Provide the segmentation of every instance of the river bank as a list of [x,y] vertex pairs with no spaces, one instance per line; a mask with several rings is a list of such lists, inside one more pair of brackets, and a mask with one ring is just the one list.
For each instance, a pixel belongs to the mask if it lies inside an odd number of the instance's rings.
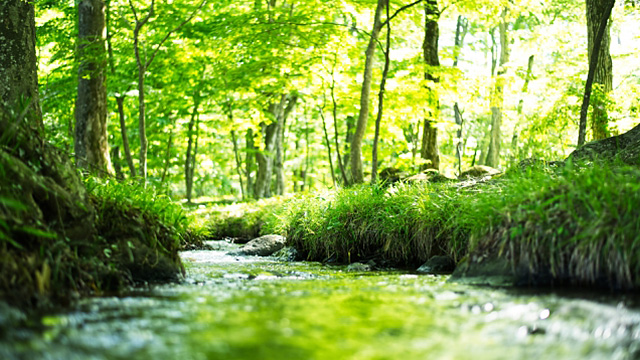
[[[292,198],[275,205],[251,207],[252,218],[268,209],[269,217],[261,219],[259,233],[278,233],[287,237],[288,244],[294,247],[304,259],[345,264],[373,260],[381,267],[416,268],[434,256],[448,256],[458,265],[454,276],[476,283],[502,285],[571,285],[617,291],[637,291],[640,287],[640,190],[640,171],[635,167],[598,164],[584,168],[569,164],[555,168],[537,166],[515,169],[489,181],[471,181],[459,183],[398,183],[391,186],[360,186],[317,195],[310,195]],[[236,232],[244,219],[242,211],[230,217],[221,212],[213,215],[212,227],[222,229],[225,222],[233,222]],[[256,226],[256,221],[247,221],[248,226]]]
[[348,271],[344,265],[325,265],[314,262],[285,262],[272,257],[242,257],[226,255],[237,246],[226,242],[217,242],[217,251],[187,251],[180,254],[186,269],[186,277],[183,283],[132,289],[118,297],[111,296],[86,298],[71,307],[47,312],[29,320],[32,326],[4,327],[0,337],[0,357],[7,360],[30,358],[65,359],[156,359],[160,358],[201,359],[422,359],[504,359],[527,358],[582,359],[632,359],[640,353],[640,313],[633,297],[590,292],[568,293],[560,290],[539,292],[471,286],[449,282],[447,276],[418,275],[408,271]]

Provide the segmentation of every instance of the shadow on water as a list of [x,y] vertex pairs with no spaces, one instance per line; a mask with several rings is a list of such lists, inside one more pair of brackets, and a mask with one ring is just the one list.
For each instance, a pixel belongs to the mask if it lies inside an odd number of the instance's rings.
[[449,283],[446,276],[416,275],[398,271],[376,272],[348,272],[345,267],[323,265],[316,263],[288,263],[269,258],[235,257],[225,255],[226,245],[215,251],[189,251],[182,254],[189,273],[184,283],[132,290],[123,296],[86,299],[71,308],[29,319],[12,319],[23,326],[11,326],[9,311],[0,311],[0,359],[390,359],[619,359],[635,359],[640,355],[640,314],[636,297],[552,290],[482,288]]

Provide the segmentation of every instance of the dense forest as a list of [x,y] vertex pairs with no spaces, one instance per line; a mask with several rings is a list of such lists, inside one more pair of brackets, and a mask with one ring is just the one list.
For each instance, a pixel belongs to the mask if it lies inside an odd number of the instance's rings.
[[[620,290],[640,289],[640,242],[638,238],[640,70],[640,10],[637,1],[561,0],[448,1],[420,0],[277,1],[83,0],[77,2],[5,0],[0,5],[0,258],[0,295],[12,302],[32,305],[88,294],[100,294],[137,283],[175,281],[185,272],[178,250],[201,246],[204,238],[250,238],[271,233],[282,234],[299,259],[413,268],[434,257],[445,257],[451,268],[478,273],[510,272],[510,284],[568,283]],[[211,205],[246,201],[239,215],[209,207],[206,214],[194,211]],[[487,258],[496,260],[499,268],[484,265]]]
[[[385,1],[121,1],[81,1],[77,7],[68,2],[38,1],[36,11],[39,89],[46,139],[76,159],[77,166],[123,178],[138,177],[180,198],[215,197],[260,198],[374,180],[382,169],[391,168],[409,175],[431,167],[451,176],[478,164],[503,169],[525,158],[564,159],[579,143],[579,120],[594,39],[609,2],[585,1]],[[583,142],[625,133],[637,124],[640,90],[637,56],[640,47],[637,3],[617,2],[602,40]]]

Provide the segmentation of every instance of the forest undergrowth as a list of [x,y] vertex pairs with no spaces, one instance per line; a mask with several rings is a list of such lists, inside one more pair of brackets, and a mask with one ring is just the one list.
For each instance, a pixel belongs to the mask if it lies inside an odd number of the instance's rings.
[[[487,181],[469,181],[450,184],[436,183],[397,183],[390,185],[365,185],[318,194],[310,194],[289,198],[276,205],[272,202],[248,205],[248,217],[236,210],[236,216],[228,216],[222,211],[212,214],[211,227],[218,238],[233,237],[239,232],[258,234],[278,233],[286,236],[289,245],[295,247],[303,259],[344,263],[373,260],[380,265],[414,269],[435,255],[450,256],[458,265],[465,264],[465,276],[473,276],[484,270],[474,264],[505,261],[509,265],[500,271],[512,278],[512,284],[527,285],[569,284],[627,290],[640,288],[640,172],[636,166],[593,164],[589,166],[574,166],[569,162],[564,166],[553,168],[538,166],[523,169],[513,168],[501,176]],[[232,228],[234,233],[224,233],[225,228]]]

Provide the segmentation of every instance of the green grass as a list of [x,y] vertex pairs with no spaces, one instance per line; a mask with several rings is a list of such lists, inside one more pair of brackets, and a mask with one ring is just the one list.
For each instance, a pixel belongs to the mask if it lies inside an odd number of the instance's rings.
[[417,266],[434,255],[448,255],[457,262],[469,255],[468,259],[507,259],[523,284],[564,284],[593,285],[615,289],[636,289],[640,287],[640,172],[637,168],[597,165],[578,169],[569,165],[561,169],[536,168],[509,171],[506,175],[486,183],[473,185],[401,184],[388,188],[366,185],[319,195],[293,198],[278,208],[271,227],[275,232],[286,235],[289,243],[308,259],[323,261],[332,260],[347,263],[374,258],[390,265],[405,267]]
[[273,197],[275,198],[263,199],[256,201],[214,207],[198,215],[201,217],[206,217],[209,236],[214,239],[219,239],[230,238],[243,241],[250,240],[259,236],[274,233],[279,233],[282,221],[281,217],[286,210],[287,200],[279,197]]
[[561,169],[557,175],[551,175],[541,172],[528,172],[513,179],[498,200],[497,205],[500,209],[497,222],[479,231],[471,250],[476,254],[487,253],[507,259],[519,273],[519,277],[526,278],[531,283],[542,283],[593,285],[615,289],[640,289],[640,170],[632,167],[617,167],[598,164],[577,170],[571,166]]

